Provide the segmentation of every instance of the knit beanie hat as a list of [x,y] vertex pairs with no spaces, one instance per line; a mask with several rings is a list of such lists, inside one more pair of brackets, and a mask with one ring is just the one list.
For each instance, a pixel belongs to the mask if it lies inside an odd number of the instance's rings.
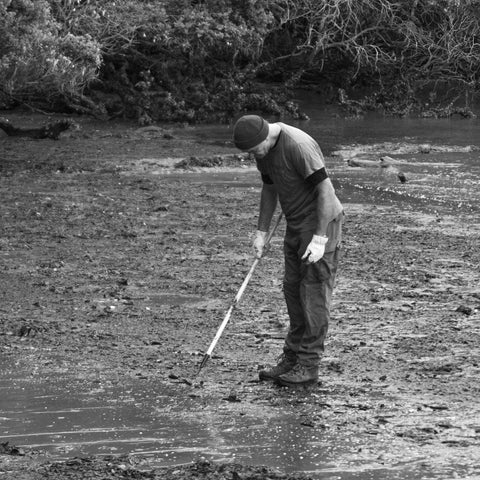
[[234,127],[234,132],[233,134],[235,146],[241,150],[248,150],[263,142],[267,137],[269,130],[269,125],[263,118],[257,115],[243,115],[236,123]]

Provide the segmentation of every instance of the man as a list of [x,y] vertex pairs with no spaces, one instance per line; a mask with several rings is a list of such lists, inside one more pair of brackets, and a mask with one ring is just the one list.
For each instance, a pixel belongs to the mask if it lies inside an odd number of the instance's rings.
[[243,151],[251,152],[255,157],[263,182],[261,193],[258,225],[253,244],[256,257],[260,258],[264,251],[267,234],[278,200],[287,222],[284,244],[285,268],[283,287],[290,321],[289,330],[284,343],[283,353],[277,365],[259,372],[260,380],[273,380],[281,385],[291,387],[313,385],[318,382],[318,369],[330,318],[330,305],[339,256],[342,226],[344,213],[325,168],[323,155],[319,146],[313,138],[299,129],[280,122],[270,124],[258,115],[244,115],[235,123],[233,136],[236,147]]

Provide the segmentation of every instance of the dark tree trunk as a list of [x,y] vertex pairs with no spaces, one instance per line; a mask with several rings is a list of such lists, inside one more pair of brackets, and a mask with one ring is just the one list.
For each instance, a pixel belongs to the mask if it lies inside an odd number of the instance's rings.
[[0,129],[6,132],[8,136],[17,136],[28,137],[38,139],[48,138],[57,140],[60,134],[64,131],[70,128],[73,124],[70,120],[63,120],[51,123],[41,127],[35,128],[22,128],[13,126],[8,119],[2,118],[0,116]]

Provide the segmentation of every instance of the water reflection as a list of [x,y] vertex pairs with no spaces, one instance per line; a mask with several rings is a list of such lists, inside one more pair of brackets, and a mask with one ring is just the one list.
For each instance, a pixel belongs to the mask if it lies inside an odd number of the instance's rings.
[[94,384],[65,379],[36,382],[17,379],[9,383],[5,380],[0,382],[1,401],[0,442],[9,442],[17,446],[43,450],[58,458],[92,454],[121,453],[134,453],[153,456],[157,465],[189,464],[195,457],[204,456],[212,460],[239,461],[256,465],[272,465],[286,471],[317,471],[332,465],[339,449],[345,450],[345,445],[338,446],[334,439],[325,432],[300,424],[297,417],[282,412],[270,410],[264,419],[225,410],[213,416],[203,412],[201,402],[187,395],[179,396],[158,383],[140,382],[126,386]]
[[398,117],[388,116],[373,112],[367,112],[360,118],[349,118],[342,115],[335,106],[325,105],[318,95],[306,92],[298,92],[296,98],[301,108],[309,117],[309,121],[296,122],[297,126],[312,134],[319,142],[327,155],[337,149],[339,145],[357,143],[363,144],[405,141],[413,143],[427,143],[451,145],[472,145],[478,143],[480,119],[467,119],[456,117],[442,119]]
[[250,465],[269,466],[287,473],[303,472],[315,479],[335,478],[364,480],[368,479],[389,480],[410,478],[414,464],[393,466],[359,465],[357,461],[337,461],[349,457],[349,452],[356,452],[362,442],[362,438],[338,439],[334,430],[319,428],[300,422],[298,416],[268,406],[263,418],[258,412],[254,415],[225,408],[225,416],[220,407],[213,415],[210,409],[203,411],[202,400],[196,396],[182,395],[158,383],[138,382],[127,385],[104,385],[69,379],[43,379],[41,383],[16,379],[12,381],[0,377],[0,442],[47,452],[53,460],[93,454],[139,454],[150,458],[150,466],[155,467],[189,464],[202,456],[211,461],[236,462]]
[[[288,119],[281,120],[304,130],[315,138],[321,146],[324,154],[329,155],[343,145],[391,142],[428,143],[446,145],[478,145],[479,139],[480,118],[466,119],[455,116],[451,118],[436,119],[432,118],[416,118],[387,116],[373,112],[366,112],[364,116],[357,118],[348,118],[335,106],[324,104],[318,95],[299,91],[295,100],[299,103],[301,110],[308,114],[309,120],[304,121]],[[199,128],[199,137],[221,143],[231,141],[233,125],[227,125],[223,126],[213,125]],[[270,121],[277,121],[277,117],[270,117]]]

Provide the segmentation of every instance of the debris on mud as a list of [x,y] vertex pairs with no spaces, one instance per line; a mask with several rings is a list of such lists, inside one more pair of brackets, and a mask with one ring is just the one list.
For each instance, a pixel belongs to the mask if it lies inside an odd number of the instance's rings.
[[245,165],[250,158],[248,154],[243,154],[218,155],[208,156],[204,157],[192,156],[175,164],[175,168],[180,169],[190,169],[196,167],[204,167],[208,168],[221,166],[228,167],[228,166]]
[[0,455],[15,455],[21,456],[25,455],[25,451],[23,448],[19,448],[13,445],[10,445],[9,442],[2,442],[4,443],[0,443]]
[[165,477],[159,477],[167,479],[171,478],[174,479],[179,478],[187,480],[209,480],[225,478],[225,479],[240,480],[308,480],[312,478],[303,474],[288,475],[277,471],[271,468],[247,466],[235,463],[221,464],[215,464],[205,459],[201,459],[190,465],[183,468],[170,468],[165,471]]
[[[70,460],[45,464],[37,468],[34,476],[32,471],[32,479],[65,480],[81,478],[83,480],[87,480],[100,478],[104,480],[126,479],[171,480],[218,480],[222,479],[239,480],[307,480],[312,478],[301,474],[287,475],[268,467],[255,467],[232,463],[213,463],[202,457],[189,465],[164,468],[149,468],[147,461],[131,456],[107,456],[103,457],[88,457],[74,458]],[[22,480],[27,480],[30,478],[24,475]]]
[[0,117],[0,129],[4,131],[8,136],[25,137],[29,137],[35,139],[52,139],[57,140],[62,133],[72,127],[76,126],[75,122],[68,119],[49,123],[40,127],[35,127],[27,128],[15,126],[6,118]]

